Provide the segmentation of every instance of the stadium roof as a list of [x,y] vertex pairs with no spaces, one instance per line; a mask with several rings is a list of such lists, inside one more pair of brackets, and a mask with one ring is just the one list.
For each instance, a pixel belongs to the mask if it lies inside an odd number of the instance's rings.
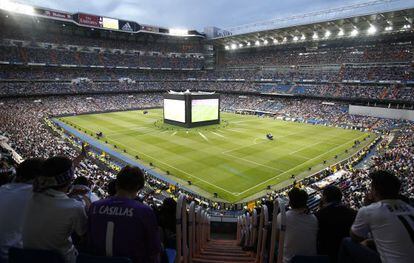
[[34,6],[17,2],[13,0],[0,0],[0,11],[22,15],[32,16],[55,20],[72,23],[80,27],[97,28],[95,29],[132,33],[138,33],[142,32],[146,33],[168,35],[176,37],[189,37],[193,36],[198,37],[204,37],[204,35],[194,30],[174,28],[166,28],[150,25],[143,24],[133,21],[124,20],[116,18],[108,17],[92,14],[77,12],[79,13],[71,13],[64,11]]
[[359,32],[364,31],[369,34],[385,31],[389,33],[402,30],[411,30],[414,16],[414,0],[376,0],[368,2],[320,11],[253,23],[225,29],[221,31],[221,35],[213,38],[217,44],[221,44],[229,49],[235,49],[243,47],[275,44],[279,44],[285,42],[315,40],[326,38],[333,38],[338,36],[357,36]]

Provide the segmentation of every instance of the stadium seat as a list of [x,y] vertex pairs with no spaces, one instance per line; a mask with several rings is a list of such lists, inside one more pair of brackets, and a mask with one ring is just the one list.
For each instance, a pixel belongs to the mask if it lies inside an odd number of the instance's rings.
[[329,263],[329,257],[324,255],[312,256],[303,256],[297,255],[291,259],[290,263]]
[[48,250],[30,249],[25,249],[13,247],[9,249],[9,263],[23,263],[32,262],[63,263],[66,261],[65,260],[61,254],[55,251]]
[[77,258],[77,263],[132,263],[131,259],[124,257],[110,257],[100,256],[96,256],[85,254],[80,254]]

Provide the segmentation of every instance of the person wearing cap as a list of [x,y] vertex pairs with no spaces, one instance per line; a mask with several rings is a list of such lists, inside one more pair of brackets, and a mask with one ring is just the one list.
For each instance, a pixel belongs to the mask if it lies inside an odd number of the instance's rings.
[[27,206],[32,194],[32,184],[34,179],[41,174],[41,170],[44,160],[40,158],[34,158],[26,160],[19,165],[16,170],[16,175],[13,181],[0,187],[0,262],[8,262],[8,251],[10,247],[22,247],[22,228]]
[[86,232],[87,218],[84,204],[75,199],[69,198],[67,194],[73,182],[75,165],[79,163],[82,157],[86,155],[83,149],[81,155],[73,161],[66,157],[62,156],[58,156],[47,159],[43,165],[43,171],[42,176],[37,177],[34,182],[33,189],[34,193],[32,198],[29,202],[28,208],[23,228],[23,248],[50,250],[60,252],[67,262],[75,262],[78,253],[72,242],[71,236],[74,232],[79,236],[83,236]]

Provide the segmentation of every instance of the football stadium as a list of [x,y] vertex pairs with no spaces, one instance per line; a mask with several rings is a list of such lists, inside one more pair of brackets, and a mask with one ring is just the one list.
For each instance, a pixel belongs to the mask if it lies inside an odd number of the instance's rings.
[[318,263],[355,262],[413,262],[414,249],[414,2],[406,0],[316,1],[262,1],[252,9],[243,1],[237,6],[224,2],[207,4],[184,0],[149,4],[126,1],[26,1],[0,0],[0,263],[45,262],[117,263],[196,262]]

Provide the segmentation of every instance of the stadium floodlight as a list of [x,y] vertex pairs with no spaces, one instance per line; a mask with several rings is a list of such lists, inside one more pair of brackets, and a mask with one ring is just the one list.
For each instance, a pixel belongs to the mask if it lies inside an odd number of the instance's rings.
[[324,38],[329,38],[331,36],[331,32],[328,30],[326,31],[324,36],[326,37]]
[[256,46],[260,46],[260,41],[258,40],[256,40],[255,43]]
[[263,42],[265,46],[266,45],[269,43],[267,39],[266,38]]
[[227,44],[225,47],[225,50],[229,50],[230,48],[229,44],[228,46]]
[[247,46],[251,46],[251,43],[249,42],[247,42]]
[[32,15],[36,12],[35,11],[33,6],[17,3],[7,0],[3,0],[1,1],[0,2],[0,9],[2,9],[8,11],[19,13],[30,15]]
[[294,40],[295,42],[298,41],[298,37],[296,36],[294,36],[293,38],[293,42]]
[[188,36],[188,30],[186,29],[171,28],[170,30],[169,28],[169,33],[170,35],[179,36]]
[[241,42],[239,45],[239,48],[242,48],[243,46],[243,44]]
[[393,30],[393,27],[391,26],[387,26],[386,28],[385,26],[385,31],[389,31]]
[[359,32],[358,31],[356,28],[352,30],[350,34],[352,36],[350,37],[354,37],[357,36]]
[[405,24],[403,27],[403,29],[410,29],[411,27],[411,25],[409,24]]
[[341,36],[339,37],[344,36],[345,33],[344,33],[343,29],[340,29],[338,33],[338,36]]
[[279,43],[277,39],[273,39],[273,44],[278,44]]
[[306,40],[306,36],[303,34],[300,39],[302,40]]
[[315,33],[313,34],[312,39],[317,40],[319,38],[317,32],[313,32]]
[[287,37],[284,37],[282,42],[284,43],[287,42]]
[[237,45],[233,43],[232,45],[231,43],[231,49],[233,49],[233,50],[237,48]]
[[374,25],[370,25],[370,26],[367,31],[368,34],[371,35],[375,34],[377,31],[376,27]]

